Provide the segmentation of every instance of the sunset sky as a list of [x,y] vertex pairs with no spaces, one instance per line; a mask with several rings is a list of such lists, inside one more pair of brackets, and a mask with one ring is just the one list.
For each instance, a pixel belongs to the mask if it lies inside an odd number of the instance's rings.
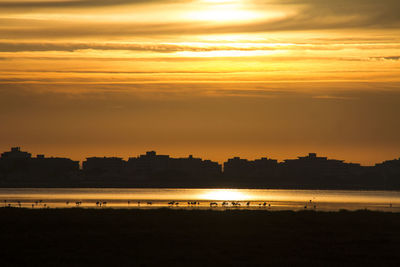
[[77,160],[96,155],[129,157],[152,150],[177,156],[193,155],[222,162],[232,156],[255,158],[266,156],[280,160],[314,152],[334,158],[369,164],[400,157],[400,0],[127,0],[0,0],[0,151],[8,150],[12,146],[19,146],[33,153],[70,157]]

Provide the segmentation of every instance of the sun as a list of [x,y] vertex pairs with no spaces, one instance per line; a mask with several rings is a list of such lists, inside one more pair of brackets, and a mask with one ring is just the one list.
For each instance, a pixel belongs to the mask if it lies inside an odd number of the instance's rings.
[[253,10],[245,8],[244,2],[239,0],[203,0],[198,7],[196,11],[187,12],[185,16],[188,20],[202,21],[213,22],[244,21],[248,21],[256,19],[259,17],[259,14]]
[[246,200],[250,197],[245,194],[234,189],[210,189],[209,191],[199,197],[202,199],[207,200],[220,200],[233,201]]
[[254,13],[249,11],[241,10],[230,9],[222,10],[217,9],[213,10],[207,10],[194,13],[192,18],[196,20],[213,21],[217,22],[230,21],[238,20],[241,21],[246,20],[250,20],[254,18]]

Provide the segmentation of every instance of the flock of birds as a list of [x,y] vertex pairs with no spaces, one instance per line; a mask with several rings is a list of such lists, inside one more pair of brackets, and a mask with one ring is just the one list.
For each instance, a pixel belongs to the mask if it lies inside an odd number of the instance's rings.
[[[209,205],[211,207],[218,207],[220,204],[220,207],[240,207],[244,204],[243,206],[250,207],[252,202],[248,201],[245,204],[237,201],[223,201],[222,203],[214,202],[210,202]],[[37,200],[30,204],[32,208],[38,207],[39,208],[50,208],[49,204],[44,203],[43,200]],[[4,207],[22,207],[22,204],[20,200],[14,201],[10,201],[4,200]],[[77,201],[73,202],[67,201],[65,203],[66,206],[71,206],[76,205],[74,206],[79,207],[82,205],[82,201]],[[196,207],[200,206],[200,201],[188,201],[186,206],[192,207]],[[175,201],[171,201],[167,203],[169,207],[173,207],[182,206],[180,202]],[[105,207],[108,203],[105,201],[96,201],[95,203],[96,207]],[[153,205],[153,202],[149,201],[146,202],[136,201],[137,206],[141,206],[143,204],[149,206]],[[257,204],[260,207],[271,207],[270,203],[265,202]],[[128,206],[134,203],[130,202],[132,201],[127,201]]]
[[[221,207],[225,208],[230,207],[244,207],[251,208],[257,207],[271,208],[271,203],[264,202],[256,204],[257,202],[253,204],[249,201],[245,202],[233,201],[224,201],[222,202],[209,202],[209,206],[212,208]],[[17,207],[21,208],[23,203],[19,200],[13,201],[4,200],[4,207]],[[43,202],[43,200],[37,200],[30,204],[32,208],[51,208],[48,204]],[[127,202],[128,206],[135,203],[139,206],[143,205],[152,206],[153,202],[149,201],[145,202],[138,201],[132,202],[129,199]],[[304,205],[304,209],[309,209],[307,208],[316,209],[317,207],[316,202],[310,200]],[[76,202],[65,201],[66,206],[73,206],[75,203],[75,207],[79,207],[82,205],[82,201],[74,201]],[[187,207],[200,207],[200,202],[198,201],[187,201]],[[185,204],[175,201],[171,201],[167,203],[169,207],[177,207]],[[104,207],[107,205],[107,201],[96,201],[95,203],[96,207]],[[390,202],[389,207],[391,208],[393,207]],[[94,203],[90,203],[89,207],[90,205]]]

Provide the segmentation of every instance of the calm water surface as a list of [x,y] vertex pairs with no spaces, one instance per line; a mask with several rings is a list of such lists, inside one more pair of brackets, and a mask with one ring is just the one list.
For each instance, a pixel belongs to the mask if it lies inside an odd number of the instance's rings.
[[[151,208],[168,207],[176,209],[199,209],[210,208],[210,204],[214,203],[212,208],[221,209],[235,209],[298,210],[302,209],[333,210],[347,209],[351,210],[364,209],[400,212],[400,191],[360,191],[338,190],[268,190],[246,189],[114,189],[100,188],[83,189],[77,188],[69,189],[20,188],[16,189],[8,188],[0,188],[0,204],[6,206],[36,208],[59,208],[63,207],[106,208]],[[196,205],[189,202],[197,202]]]

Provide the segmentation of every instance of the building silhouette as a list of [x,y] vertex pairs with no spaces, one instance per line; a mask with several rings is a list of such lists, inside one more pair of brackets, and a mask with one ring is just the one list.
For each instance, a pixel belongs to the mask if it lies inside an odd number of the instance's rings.
[[88,173],[92,173],[96,175],[109,174],[120,174],[123,170],[125,166],[125,163],[122,158],[114,157],[91,157],[86,159],[86,161],[84,161],[82,165],[84,170]]
[[329,189],[369,189],[400,190],[400,158],[379,163],[374,166],[362,166],[356,163],[348,163],[342,160],[332,159],[318,156],[313,153],[293,159],[287,159],[281,162],[267,157],[251,160],[234,157],[224,162],[224,170],[219,162],[193,157],[174,158],[167,155],[160,155],[153,151],[149,151],[136,157],[131,157],[127,160],[117,157],[90,157],[83,161],[81,170],[78,162],[67,158],[47,157],[39,154],[35,157],[16,146],[9,151],[2,153],[0,159],[0,186],[5,187],[186,187],[265,188]]
[[381,163],[375,165],[375,173],[379,176],[377,177],[382,177],[384,188],[382,189],[390,189],[395,188],[400,189],[400,158],[397,159],[385,161]]
[[21,151],[20,147],[12,147],[10,151],[2,153],[1,156],[2,159],[27,159],[31,158],[31,154],[30,153]]
[[15,186],[32,186],[36,185],[40,186],[53,185],[57,185],[62,177],[66,179],[79,172],[79,162],[69,159],[52,157],[48,158],[41,154],[38,155],[34,158],[30,153],[21,151],[20,147],[13,147],[10,151],[2,153],[0,160],[0,186],[14,185]]

